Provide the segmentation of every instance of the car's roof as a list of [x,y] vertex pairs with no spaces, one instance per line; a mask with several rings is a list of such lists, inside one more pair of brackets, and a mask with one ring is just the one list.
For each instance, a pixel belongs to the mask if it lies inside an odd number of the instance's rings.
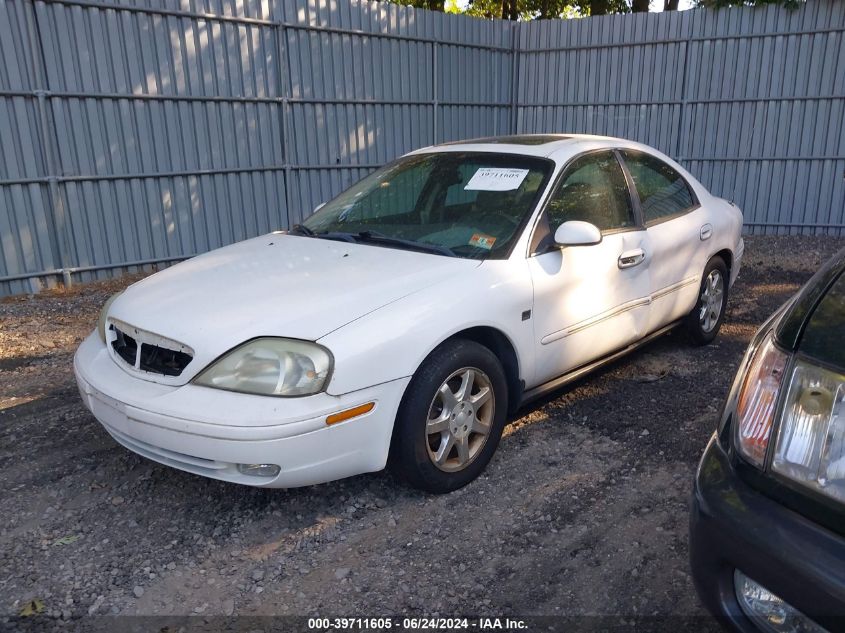
[[524,134],[520,135],[505,135],[448,142],[424,148],[412,153],[427,153],[441,151],[475,151],[520,154],[541,157],[552,157],[559,152],[570,154],[583,145],[592,145],[598,147],[604,145],[622,146],[642,149],[653,152],[653,148],[631,141],[614,137],[579,134]]
[[570,140],[573,135],[557,134],[523,134],[521,135],[509,135],[484,137],[467,140],[455,141],[439,144],[442,146],[470,144],[507,144],[532,146],[547,145],[561,141]]

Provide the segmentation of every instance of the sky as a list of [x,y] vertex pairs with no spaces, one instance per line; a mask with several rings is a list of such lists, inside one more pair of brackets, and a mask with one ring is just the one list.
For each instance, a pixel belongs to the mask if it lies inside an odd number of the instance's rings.
[[[651,0],[650,5],[650,10],[654,12],[662,12],[663,2],[660,0]],[[693,4],[692,0],[679,0],[679,10],[683,10],[692,8]]]

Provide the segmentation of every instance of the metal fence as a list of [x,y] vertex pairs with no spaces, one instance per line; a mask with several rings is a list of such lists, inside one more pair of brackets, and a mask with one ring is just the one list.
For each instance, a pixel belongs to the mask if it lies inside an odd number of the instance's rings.
[[680,161],[713,192],[736,201],[743,208],[747,229],[752,232],[842,235],[845,228],[845,14],[845,2],[834,0],[811,0],[794,12],[777,7],[612,16],[600,19],[526,23],[519,31],[518,126],[519,131],[572,130],[633,138],[657,147]]
[[4,0],[0,6],[0,294],[30,291],[72,273],[86,280],[159,261],[165,263],[290,224],[376,166],[414,148],[446,140],[512,132],[559,131],[606,133],[642,140],[678,157],[713,190],[742,204],[752,231],[842,234],[845,158],[845,2],[814,0],[795,12],[775,8],[685,12],[518,24],[438,14],[380,2],[318,0]]

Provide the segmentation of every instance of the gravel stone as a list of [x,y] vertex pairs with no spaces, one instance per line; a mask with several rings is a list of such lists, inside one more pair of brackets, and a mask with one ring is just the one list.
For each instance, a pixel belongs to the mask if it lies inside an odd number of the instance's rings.
[[[93,418],[80,399],[72,373],[73,352],[95,326],[101,304],[139,276],[0,300],[0,411],[4,435],[0,504],[0,569],[4,570],[0,623],[16,616],[27,600],[40,599],[54,626],[72,630],[77,617],[92,614],[220,616],[240,615],[447,616],[482,612],[504,617],[529,614],[606,614],[629,620],[636,615],[703,615],[689,575],[687,543],[689,485],[743,351],[756,328],[841,246],[840,240],[788,236],[747,238],[742,273],[731,291],[726,323],[714,345],[693,348],[680,331],[670,333],[607,368],[512,415],[489,469],[476,481],[452,494],[432,496],[411,489],[384,472],[306,488],[283,490],[249,488],[200,477],[151,462],[117,445]],[[69,534],[81,536],[70,544],[52,545]],[[695,630],[720,630],[700,620]]]

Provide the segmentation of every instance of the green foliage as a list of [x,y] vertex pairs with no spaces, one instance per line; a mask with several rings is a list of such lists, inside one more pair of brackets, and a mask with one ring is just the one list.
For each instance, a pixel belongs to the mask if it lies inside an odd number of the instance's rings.
[[723,8],[733,6],[747,6],[780,5],[790,9],[797,9],[803,2],[803,0],[696,0],[696,5],[700,7],[713,8]]
[[567,19],[609,13],[625,13],[631,10],[631,0],[469,0],[463,3],[456,0],[389,0],[399,4],[450,13],[458,13],[481,18],[519,19],[524,21],[538,19]]
[[[625,13],[633,11],[647,11],[649,7],[649,0],[389,0],[394,2],[419,8],[463,14],[481,18],[496,18],[527,21],[538,19],[565,19],[615,13]],[[694,0],[697,6],[717,9],[732,6],[751,6],[775,4],[791,8],[799,7],[805,0]],[[677,0],[652,0],[655,4],[660,3],[668,10],[677,10]]]

